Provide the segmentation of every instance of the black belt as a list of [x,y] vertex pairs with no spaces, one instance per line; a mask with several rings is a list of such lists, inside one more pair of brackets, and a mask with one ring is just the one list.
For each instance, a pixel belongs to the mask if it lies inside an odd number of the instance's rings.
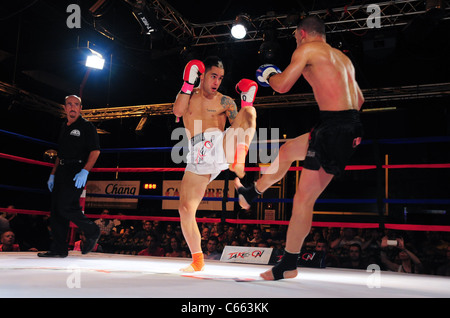
[[83,164],[84,162],[83,160],[79,159],[60,159],[59,161],[59,165],[63,166],[66,165],[70,165]]

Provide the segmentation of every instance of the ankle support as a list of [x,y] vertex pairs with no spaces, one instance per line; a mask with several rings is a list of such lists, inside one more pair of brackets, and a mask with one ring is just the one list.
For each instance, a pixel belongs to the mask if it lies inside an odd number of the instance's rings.
[[285,252],[281,261],[272,268],[272,273],[275,281],[276,280],[283,279],[284,277],[284,272],[287,271],[296,270],[297,268],[297,262],[299,255],[299,253],[290,253],[286,251]]
[[196,271],[200,271],[203,269],[204,265],[204,256],[202,252],[198,252],[200,253],[196,253],[192,254],[193,261],[191,264],[191,265],[195,272]]
[[236,165],[237,164],[245,164],[245,160],[248,152],[249,147],[244,143],[240,143],[236,145],[236,150],[232,167],[233,169]]
[[246,202],[250,205],[258,196],[262,194],[262,193],[257,190],[254,182],[251,186],[244,188],[246,187],[242,187],[238,188],[238,194],[243,196]]

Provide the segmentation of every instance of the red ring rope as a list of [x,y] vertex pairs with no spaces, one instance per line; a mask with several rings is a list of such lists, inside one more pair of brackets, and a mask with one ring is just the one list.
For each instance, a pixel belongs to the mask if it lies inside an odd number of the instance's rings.
[[[427,231],[450,232],[450,226],[430,225],[400,224],[384,224],[385,229],[408,231]],[[99,219],[99,218],[124,220],[143,220],[160,221],[179,222],[181,218],[177,217],[142,216],[110,215],[86,214],[87,217]],[[381,228],[378,223],[363,223],[341,222],[318,222],[312,221],[312,227],[329,227],[375,229]],[[226,219],[225,222],[233,224],[283,225],[288,225],[289,221],[258,220],[238,219]],[[0,208],[0,212],[28,214],[33,215],[44,215],[49,216],[50,212],[32,210]],[[200,223],[204,222],[209,223],[220,223],[222,219],[216,218],[197,218],[196,220]]]
[[[135,168],[94,168],[90,171],[95,172],[158,172],[177,171],[181,172],[185,170],[185,168],[158,168],[139,167]],[[400,164],[392,165],[394,164],[380,166],[384,169],[392,169],[415,168],[450,168],[450,163],[446,163],[442,164]],[[21,157],[2,153],[0,153],[0,158],[1,158],[32,164],[34,164],[51,167],[55,164],[50,163]],[[345,168],[347,170],[369,170],[376,169],[376,165],[350,165]],[[247,167],[244,171],[258,171],[266,169],[266,167]],[[303,167],[290,167],[288,171],[301,171]]]

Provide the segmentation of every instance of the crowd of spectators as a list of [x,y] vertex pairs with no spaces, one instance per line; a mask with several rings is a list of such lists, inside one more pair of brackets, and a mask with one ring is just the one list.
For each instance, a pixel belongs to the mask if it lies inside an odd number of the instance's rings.
[[[302,251],[323,252],[325,267],[334,267],[366,270],[370,264],[376,264],[383,270],[410,273],[450,276],[450,232],[382,231],[378,229],[334,228],[312,228],[304,243]],[[178,222],[170,222],[110,219],[101,216],[110,213],[105,209],[96,221],[101,230],[101,236],[93,252],[166,257],[190,257],[189,250]],[[226,245],[261,247],[272,247],[274,256],[282,256],[285,243],[286,226],[262,226],[258,225],[198,222],[202,240],[202,247],[206,259],[220,259],[223,250]],[[51,239],[51,230],[48,225],[48,217],[18,214],[0,214],[0,251],[30,251],[47,250]],[[84,238],[82,233],[78,233],[73,245],[72,250],[80,250]]]

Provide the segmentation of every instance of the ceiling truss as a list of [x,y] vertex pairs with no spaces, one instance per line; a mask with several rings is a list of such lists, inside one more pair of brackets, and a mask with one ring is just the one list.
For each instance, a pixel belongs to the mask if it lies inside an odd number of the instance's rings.
[[[154,10],[163,28],[176,39],[194,46],[211,45],[231,42],[230,32],[233,21],[228,21],[200,24],[194,24],[188,21],[164,0],[147,0],[146,4]],[[379,102],[386,101],[450,96],[450,82],[437,84],[406,86],[362,90],[367,102]],[[319,15],[326,23],[328,33],[369,30],[367,20],[370,14],[367,10],[367,4],[324,10],[312,11],[308,14]],[[426,12],[428,4],[433,1],[411,0],[397,0],[377,3],[380,9],[380,19],[381,28],[404,25],[411,21],[414,17]],[[83,110],[83,116],[87,119],[95,122],[120,118],[162,115],[172,114],[172,103],[90,109]],[[61,117],[65,116],[63,105],[38,96],[6,83],[0,81],[0,94],[8,96],[11,100],[10,104],[19,103],[27,108],[37,109]],[[262,41],[262,30],[265,25],[270,24],[278,30],[280,38],[291,36],[295,24],[291,16],[274,14],[252,18],[248,33],[245,39],[238,41]],[[302,94],[282,95],[277,94],[266,97],[257,97],[255,101],[255,108],[311,106],[316,104],[313,94]],[[439,0],[446,13],[445,19],[450,19],[450,0]],[[125,0],[129,3],[133,1]]]
[[[263,41],[263,30],[268,26],[277,30],[279,38],[286,38],[291,36],[296,27],[296,18],[291,14],[270,14],[258,17],[250,17],[250,25],[247,31],[247,36],[241,40],[232,40],[230,33],[234,20],[198,24],[192,23],[183,18],[179,13],[163,0],[152,0],[150,5],[156,12],[166,31],[183,43],[189,43],[193,46],[215,45],[225,43],[256,41]],[[327,33],[370,30],[372,25],[369,21],[371,15],[375,12],[368,8],[368,4],[321,10],[308,12],[308,14],[319,16],[325,22]],[[419,0],[399,0],[376,3],[380,11],[380,29],[405,25],[415,17],[427,11],[427,1]],[[450,19],[450,0],[441,0],[442,8],[448,13],[444,19]]]
[[[450,97],[450,83],[443,83],[439,84],[419,85],[370,89],[363,89],[362,91],[365,98],[365,109],[378,108],[380,102],[404,100],[414,100],[427,98]],[[172,111],[173,103],[158,104],[107,108],[83,110],[83,117],[90,121],[95,122],[121,118],[166,115],[172,115]],[[315,106],[317,104],[312,93],[300,94],[282,95],[278,94],[271,96],[256,97],[254,105],[256,109],[267,108],[275,108]]]
[[[437,84],[417,85],[382,88],[366,89],[362,90],[365,100],[365,109],[378,108],[380,102],[404,100],[415,100],[429,98],[450,97],[450,83],[441,83]],[[173,103],[156,104],[88,109],[82,110],[83,117],[92,122],[98,122],[115,119],[148,116],[168,115],[172,114]],[[7,108],[16,103],[28,109],[32,109],[46,112],[58,117],[64,117],[65,114],[63,105],[28,92],[6,83],[0,81],[0,94],[10,97],[11,101],[9,105],[4,104]],[[254,105],[257,109],[265,108],[296,107],[315,106],[316,102],[312,93],[304,94],[277,94],[270,96],[266,96],[256,97]]]

